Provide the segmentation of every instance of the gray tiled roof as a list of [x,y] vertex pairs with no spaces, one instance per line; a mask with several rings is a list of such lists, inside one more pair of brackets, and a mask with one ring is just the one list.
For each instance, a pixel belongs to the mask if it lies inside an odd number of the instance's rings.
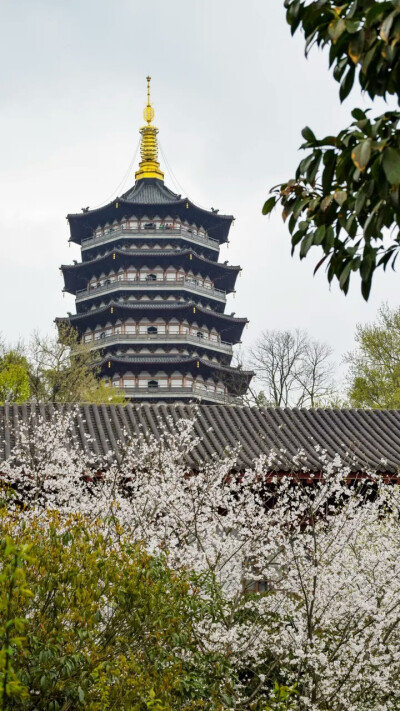
[[[97,454],[102,454],[111,448],[118,450],[118,440],[123,427],[136,434],[145,432],[157,434],[162,423],[166,423],[173,431],[173,422],[182,417],[193,417],[196,421],[195,429],[202,439],[201,444],[193,450],[192,465],[210,458],[213,453],[221,453],[227,448],[232,448],[240,444],[241,448],[238,463],[240,467],[251,466],[253,460],[261,454],[277,453],[274,471],[318,471],[322,468],[316,446],[325,450],[331,459],[338,453],[343,460],[350,463],[353,471],[373,470],[396,473],[400,470],[400,410],[312,410],[235,407],[223,405],[142,404],[122,406],[80,405],[76,423],[76,436],[83,447],[87,446],[85,433],[93,437],[93,448]],[[27,420],[32,412],[40,412],[51,420],[54,405],[41,406],[0,406],[0,461],[9,455],[13,444],[15,427],[19,419]],[[300,450],[304,453],[300,464],[292,462]]]
[[136,182],[134,186],[121,196],[123,199],[133,203],[154,205],[177,202],[181,199],[181,196],[174,193],[159,180],[142,180]]

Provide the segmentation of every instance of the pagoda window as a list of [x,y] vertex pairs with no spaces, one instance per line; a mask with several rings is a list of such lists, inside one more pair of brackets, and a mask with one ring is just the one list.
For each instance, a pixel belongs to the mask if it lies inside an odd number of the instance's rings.
[[183,374],[177,373],[173,373],[171,377],[171,387],[179,388],[182,387],[183,380],[182,375]]
[[196,334],[197,337],[201,339],[205,338],[204,337],[204,333],[201,331],[197,331]]
[[148,273],[146,277],[146,281],[156,281],[157,279],[157,274],[153,272],[152,273]]
[[125,327],[125,333],[128,334],[135,334],[136,332],[136,325],[134,324],[126,324]]
[[134,377],[124,377],[123,380],[123,387],[128,388],[132,388],[135,386],[135,382]]
[[147,381],[147,387],[150,389],[157,389],[159,386],[159,381],[157,380],[153,380],[153,379]]
[[93,336],[92,333],[89,333],[84,335],[84,339],[83,339],[85,343],[91,342],[93,340]]
[[156,229],[156,223],[152,221],[148,222],[145,222],[143,226],[144,229],[147,230],[152,230]]
[[149,326],[147,329],[147,334],[150,335],[156,335],[158,332],[158,328],[155,326]]

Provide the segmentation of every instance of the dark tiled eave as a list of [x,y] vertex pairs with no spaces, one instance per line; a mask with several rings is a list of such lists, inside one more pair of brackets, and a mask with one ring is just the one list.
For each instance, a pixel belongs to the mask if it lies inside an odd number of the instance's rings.
[[190,372],[194,375],[214,376],[228,382],[228,390],[235,390],[235,395],[243,395],[246,391],[254,373],[214,362],[199,356],[161,355],[131,355],[121,356],[108,353],[103,357],[100,367],[103,373],[108,374],[121,371],[139,373],[143,371],[154,372],[161,369],[167,372],[179,371]]
[[241,270],[240,266],[221,263],[201,256],[191,249],[169,250],[134,250],[115,249],[109,250],[100,257],[71,265],[61,265],[60,269],[63,273],[66,291],[73,293],[86,287],[88,281],[93,275],[97,278],[108,270],[117,270],[122,267],[146,265],[150,268],[155,267],[159,263],[196,270],[213,279],[216,287],[229,292],[234,290],[237,275]]
[[162,301],[134,302],[122,304],[117,301],[110,301],[107,305],[84,313],[72,314],[66,318],[56,319],[56,323],[64,323],[68,321],[79,330],[81,335],[87,327],[99,325],[105,326],[108,322],[114,322],[118,318],[133,318],[147,316],[153,319],[157,316],[168,318],[179,317],[185,318],[191,323],[195,322],[200,326],[205,325],[215,326],[223,340],[233,344],[239,342],[244,327],[248,322],[246,318],[239,318],[200,307],[193,302],[166,302]]
[[116,220],[134,215],[139,218],[146,216],[151,219],[157,216],[161,218],[169,217],[181,219],[205,228],[210,236],[222,243],[227,241],[230,226],[234,218],[228,215],[222,215],[200,208],[188,199],[176,195],[159,181],[150,179],[141,181],[121,196],[116,198],[108,204],[86,212],[71,214],[67,215],[71,233],[71,240],[79,244],[83,239],[91,236],[99,224],[111,223]]
[[[172,405],[160,404],[146,404],[121,406],[79,405],[75,426],[75,435],[82,448],[89,447],[85,435],[89,434],[95,441],[89,446],[99,455],[104,454],[111,448],[118,451],[118,441],[124,428],[137,435],[158,433],[164,424],[172,431],[177,420],[182,417],[195,418],[196,430],[203,440],[192,452],[191,464],[196,467],[200,462],[209,460],[214,453],[220,454],[227,448],[241,446],[238,467],[249,467],[259,455],[273,452],[277,455],[271,470],[282,472],[317,472],[321,470],[321,462],[316,447],[326,451],[330,460],[338,453],[354,472],[371,470],[396,475],[400,469],[400,410],[310,410],[236,407],[223,405],[188,405],[176,403]],[[14,440],[15,431],[20,421],[28,421],[32,413],[40,413],[50,421],[56,406],[6,406],[0,407],[0,460],[9,456]],[[300,449],[305,452],[299,465],[293,462]]]

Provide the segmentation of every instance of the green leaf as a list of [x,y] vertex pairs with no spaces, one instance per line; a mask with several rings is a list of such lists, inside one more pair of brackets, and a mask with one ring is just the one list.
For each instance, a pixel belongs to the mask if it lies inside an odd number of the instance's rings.
[[354,20],[346,20],[346,31],[350,34],[355,34],[360,28],[360,21],[361,20],[358,19]]
[[379,19],[381,19],[386,12],[392,10],[392,3],[388,0],[385,2],[374,2],[371,7],[366,14],[366,27],[370,27],[373,24]]
[[262,213],[263,215],[267,215],[272,211],[276,204],[277,198],[273,196],[266,201],[262,209]]
[[348,53],[351,59],[355,65],[359,62],[363,52],[365,39],[365,34],[363,30],[361,30],[353,35],[349,44]]
[[346,21],[341,18],[336,18],[329,24],[328,31],[329,35],[333,42],[336,43],[340,36],[346,29]]
[[336,156],[334,150],[330,150],[325,153],[324,158],[324,163],[325,167],[322,176],[322,182],[323,192],[325,195],[330,193],[332,187],[332,183],[333,179],[336,162]]
[[389,147],[386,147],[383,153],[382,165],[387,179],[392,185],[396,185],[400,184],[400,150]]
[[309,250],[313,244],[314,233],[310,231],[310,233],[306,235],[301,244],[300,251],[300,259],[303,259],[307,254]]
[[307,179],[313,186],[319,169],[319,167],[322,157],[322,153],[319,149],[314,152],[314,159],[308,169],[307,174]]
[[316,138],[312,130],[307,126],[301,131],[302,136],[304,137],[307,142],[315,142]]
[[299,242],[300,242],[304,235],[304,233],[302,230],[298,230],[293,236],[291,241],[293,249]]
[[321,202],[321,209],[322,211],[326,211],[332,203],[334,199],[334,196],[332,195],[326,195]]
[[364,298],[367,302],[369,297],[371,289],[372,281],[372,273],[371,275],[366,281],[362,281],[361,284],[361,290],[363,298]]
[[387,16],[382,24],[380,29],[380,33],[381,39],[385,42],[389,43],[389,37],[394,18],[398,12],[399,11],[395,10]]
[[351,115],[358,121],[362,120],[366,118],[366,113],[362,110],[358,108],[356,108],[352,110]]
[[350,260],[344,267],[341,272],[340,275],[339,282],[340,288],[345,292],[343,293],[347,293],[349,285],[349,279],[352,266],[352,261]]
[[368,139],[358,144],[353,150],[351,154],[352,161],[358,169],[362,172],[366,169],[371,156],[371,141],[372,140]]
[[354,214],[352,214],[347,221],[345,228],[348,233],[350,237],[354,238],[357,232],[357,222],[356,218]]
[[334,198],[337,203],[341,206],[343,205],[347,198],[347,192],[342,190],[336,190],[334,194]]
[[326,236],[324,242],[324,246],[328,251],[333,247],[335,238],[333,227],[329,225],[326,231]]
[[349,69],[346,75],[341,84],[339,92],[340,100],[342,102],[347,98],[353,86],[355,75],[355,67],[353,66],[349,68]]
[[320,225],[322,226],[319,226],[314,235],[313,244],[316,245],[320,245],[322,242],[325,236],[326,229],[325,225]]

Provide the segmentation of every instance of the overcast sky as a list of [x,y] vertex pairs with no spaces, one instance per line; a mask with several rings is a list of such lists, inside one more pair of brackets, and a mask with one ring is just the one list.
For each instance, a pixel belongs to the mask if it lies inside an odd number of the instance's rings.
[[312,276],[318,252],[303,262],[290,256],[290,238],[278,214],[264,218],[260,211],[270,187],[292,176],[299,161],[300,129],[309,124],[318,135],[334,132],[347,124],[354,104],[367,105],[367,99],[352,96],[340,107],[337,85],[329,73],[326,56],[316,50],[306,61],[302,37],[291,38],[281,0],[126,0],[2,0],[2,40],[0,51],[1,234],[0,331],[8,341],[25,338],[35,329],[51,333],[54,318],[75,310],[73,296],[63,296],[59,265],[80,258],[78,246],[68,246],[67,213],[102,204],[126,190],[134,181],[135,164],[123,182],[137,146],[146,94],[146,74],[152,75],[152,97],[161,145],[178,185],[161,159],[167,185],[200,205],[236,215],[229,249],[223,248],[221,258],[244,267],[235,298],[230,297],[227,310],[250,319],[244,342],[248,346],[263,329],[300,327],[334,347],[337,361],[352,347],[356,322],[372,321],[381,302],[398,305],[398,274],[377,275],[369,303],[365,305],[359,293],[359,283],[355,279],[349,296],[344,297],[335,286],[330,291],[324,273]]

